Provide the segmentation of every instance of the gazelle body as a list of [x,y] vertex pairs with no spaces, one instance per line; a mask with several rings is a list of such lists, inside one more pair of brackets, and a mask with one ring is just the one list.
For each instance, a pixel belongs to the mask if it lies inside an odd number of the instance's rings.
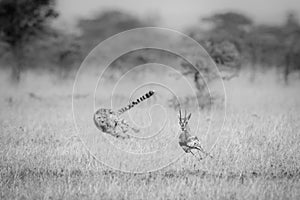
[[181,132],[179,136],[179,144],[186,153],[190,153],[197,157],[192,151],[193,150],[197,150],[198,153],[200,157],[201,160],[202,158],[202,157],[199,152],[199,151],[212,158],[212,156],[205,151],[204,150],[201,145],[200,141],[197,137],[190,134],[191,131],[190,130],[188,123],[191,117],[191,113],[187,116],[186,117],[186,112],[185,110],[185,115],[183,118],[182,115],[181,110],[179,110],[179,123],[181,130]]

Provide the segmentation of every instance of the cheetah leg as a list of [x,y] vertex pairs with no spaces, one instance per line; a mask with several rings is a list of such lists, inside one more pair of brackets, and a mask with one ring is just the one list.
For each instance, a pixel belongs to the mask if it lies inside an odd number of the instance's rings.
[[115,130],[115,134],[117,138],[126,139],[130,138],[130,135],[126,134],[128,131],[128,126],[121,121],[120,121],[116,127]]
[[116,138],[126,139],[130,138],[130,136],[125,134],[120,135],[122,134],[118,134],[117,133]]
[[122,118],[121,124],[121,128],[124,133],[128,132],[129,128],[135,132],[136,133],[140,132],[141,131],[137,128],[131,126],[123,119]]
[[119,127],[117,128],[122,130],[115,130],[115,136],[116,138],[127,139],[131,137],[129,135],[124,133],[122,129]]
[[116,130],[119,128],[117,127],[113,129],[111,129],[108,131],[105,132],[108,134],[109,134],[114,137],[122,139],[126,139],[129,138],[129,135],[124,134],[123,131]]
[[137,128],[131,127],[131,128],[135,133],[139,133],[141,131]]

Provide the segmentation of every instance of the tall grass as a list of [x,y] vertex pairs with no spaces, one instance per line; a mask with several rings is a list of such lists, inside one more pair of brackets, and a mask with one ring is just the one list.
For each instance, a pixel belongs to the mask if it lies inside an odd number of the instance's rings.
[[[263,75],[259,75],[254,83],[249,83],[247,74],[243,74],[239,77],[225,84],[227,93],[227,114],[223,129],[212,151],[215,159],[206,159],[200,162],[190,155],[186,154],[177,146],[172,149],[182,155],[180,159],[165,168],[154,172],[141,174],[120,172],[109,168],[96,160],[77,137],[73,121],[71,102],[72,80],[58,82],[54,77],[29,73],[25,77],[21,85],[12,87],[5,82],[5,76],[1,77],[0,92],[1,90],[0,109],[0,199],[300,199],[300,193],[300,116],[300,97],[299,90],[300,82],[295,80],[288,87],[277,82],[276,76],[271,72]],[[193,130],[197,130],[196,117],[200,118],[200,127],[196,133],[201,139],[211,120],[208,111],[203,110],[199,113],[193,112],[191,124]],[[167,117],[173,123],[163,132],[161,145],[165,145],[173,137],[177,139],[177,118],[171,108],[167,108]],[[138,113],[145,113],[142,106],[132,113],[134,119],[140,124],[144,119],[147,123],[148,117]],[[144,148],[132,145],[132,151],[146,151],[152,148],[160,148],[160,145],[154,145]],[[151,111],[153,119],[161,115],[162,110],[154,107]],[[145,129],[144,136],[151,135],[151,129]],[[165,102],[162,95],[155,103]],[[154,129],[161,120],[153,120]],[[117,144],[127,148],[126,144],[113,140]],[[127,157],[117,157],[119,163]]]

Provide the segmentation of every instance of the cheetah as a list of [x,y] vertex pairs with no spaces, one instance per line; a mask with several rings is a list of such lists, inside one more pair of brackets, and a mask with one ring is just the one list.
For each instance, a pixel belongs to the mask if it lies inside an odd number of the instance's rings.
[[101,108],[96,111],[93,117],[94,122],[96,126],[99,130],[103,132],[111,135],[117,138],[126,139],[130,138],[130,137],[127,133],[130,129],[136,133],[140,130],[131,126],[123,119],[119,116],[121,115],[138,104],[154,95],[155,91],[151,90],[139,98],[132,102],[126,106],[116,111],[111,109],[105,108]]
[[[186,112],[185,110],[185,115],[183,118],[182,115],[181,110],[179,110],[179,124],[181,129],[181,133],[179,136],[179,144],[181,147],[185,152],[186,153],[190,153],[194,156],[200,160],[202,160],[203,159],[199,152],[199,151],[208,156],[212,158],[214,158],[212,156],[203,149],[199,140],[196,136],[193,136],[189,133],[191,132],[189,127],[188,122],[189,121],[191,117],[191,113],[187,116],[186,117]],[[198,153],[200,157],[199,159],[192,151],[193,150],[197,150]]]

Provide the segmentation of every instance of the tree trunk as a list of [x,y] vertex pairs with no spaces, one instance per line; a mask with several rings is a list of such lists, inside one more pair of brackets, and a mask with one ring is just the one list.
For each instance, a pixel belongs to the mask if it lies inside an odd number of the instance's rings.
[[287,53],[285,56],[285,63],[284,74],[284,78],[285,84],[288,84],[288,77],[290,72],[291,58],[291,53]]
[[205,84],[203,80],[201,80],[201,76],[198,70],[197,72],[195,72],[194,76],[194,80],[196,88],[200,94],[201,93],[204,91],[206,85]]
[[19,83],[21,78],[21,73],[23,69],[23,53],[21,44],[17,44],[19,45],[15,45],[12,50],[15,61],[12,68],[12,72],[11,77],[13,82]]

